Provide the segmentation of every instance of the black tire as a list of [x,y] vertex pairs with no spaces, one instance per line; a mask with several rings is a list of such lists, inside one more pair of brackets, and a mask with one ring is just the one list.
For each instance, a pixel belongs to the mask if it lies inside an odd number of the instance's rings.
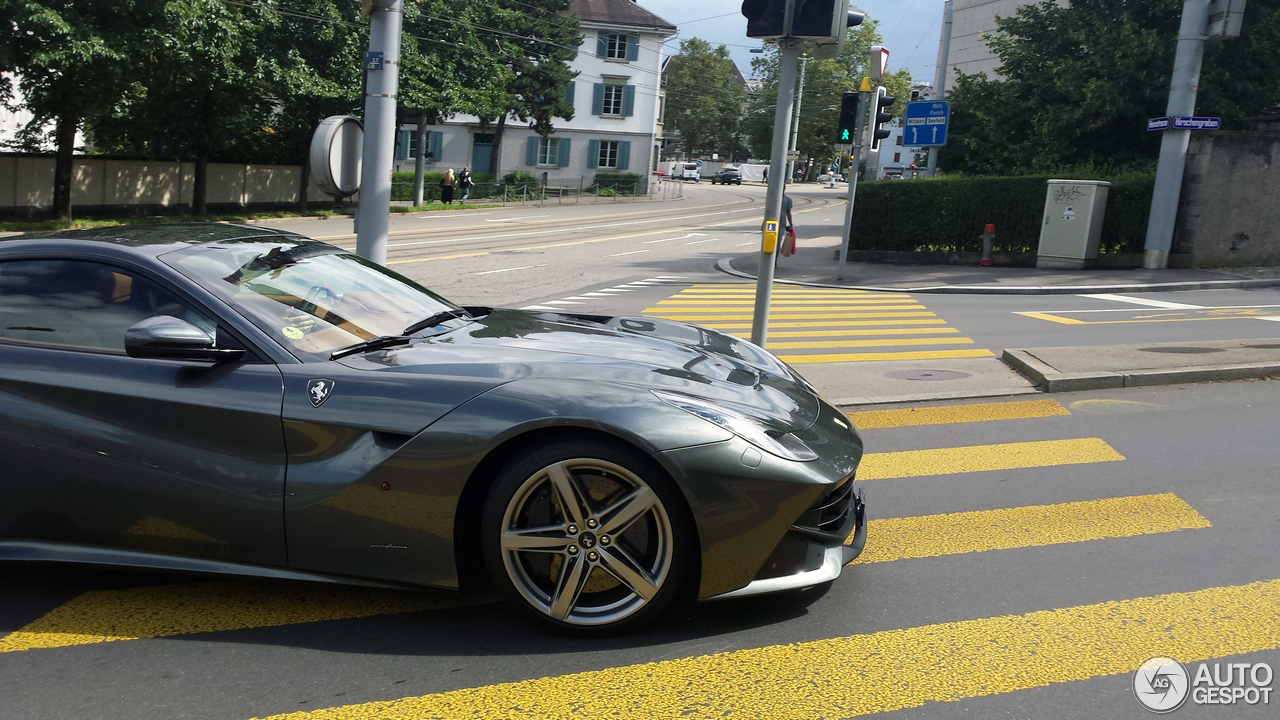
[[[684,591],[698,550],[688,509],[680,492],[659,465],[646,455],[626,445],[573,440],[538,447],[509,461],[500,471],[485,503],[480,527],[485,567],[494,583],[512,604],[519,606],[538,621],[564,633],[583,636],[607,635],[634,630],[652,621]],[[577,502],[560,500],[567,494],[578,494]],[[575,503],[579,511],[568,510]]]

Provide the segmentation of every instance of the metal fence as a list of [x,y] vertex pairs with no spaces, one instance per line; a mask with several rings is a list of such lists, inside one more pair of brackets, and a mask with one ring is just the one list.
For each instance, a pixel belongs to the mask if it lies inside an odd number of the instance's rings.
[[[611,179],[588,183],[586,178],[580,178],[577,184],[555,183],[513,183],[491,182],[477,183],[471,187],[465,202],[505,205],[509,203],[534,204],[542,206],[548,204],[612,203],[657,200],[668,200],[683,197],[683,183],[661,179],[650,181],[643,180],[623,181]],[[414,184],[412,180],[392,180],[392,199],[397,202],[412,201],[414,197]],[[423,188],[423,204],[430,204],[441,201],[442,188],[436,183],[426,182]],[[463,202],[463,189],[455,186],[452,198],[452,202]]]

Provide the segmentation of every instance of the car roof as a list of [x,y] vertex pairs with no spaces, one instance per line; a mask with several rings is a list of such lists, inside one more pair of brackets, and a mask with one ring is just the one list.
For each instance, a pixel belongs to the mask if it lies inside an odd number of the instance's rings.
[[207,223],[162,223],[138,225],[126,225],[70,230],[61,230],[29,233],[0,238],[0,243],[46,239],[97,242],[127,248],[149,255],[156,255],[175,249],[175,245],[191,245],[258,237],[279,237],[300,238],[304,237],[294,233],[270,228],[224,223],[211,222]]

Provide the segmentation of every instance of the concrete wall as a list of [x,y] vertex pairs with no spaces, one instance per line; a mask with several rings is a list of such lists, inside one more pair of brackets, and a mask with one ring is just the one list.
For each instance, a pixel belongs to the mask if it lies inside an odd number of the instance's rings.
[[1183,183],[1173,252],[1190,253],[1194,267],[1215,267],[1280,265],[1280,122],[1268,129],[1252,132],[1223,132],[1193,133]]
[[[164,209],[191,204],[194,181],[194,163],[118,159],[94,157],[77,157],[73,166],[72,195],[73,208],[88,210],[143,208]],[[275,205],[285,206],[297,203],[302,167],[291,166],[209,163],[207,201],[211,206],[256,207]],[[0,156],[0,213],[10,215],[32,214],[52,208],[55,159],[51,156],[9,154]],[[313,183],[308,192],[309,201],[328,199]]]
[[[954,85],[956,68],[966,74],[985,72],[990,79],[998,77],[996,70],[1001,61],[990,50],[980,36],[984,33],[993,33],[997,31],[996,17],[1012,17],[1020,6],[1037,3],[1027,0],[953,0],[953,22],[946,83],[948,88]],[[1068,0],[1054,0],[1060,5],[1066,5]]]

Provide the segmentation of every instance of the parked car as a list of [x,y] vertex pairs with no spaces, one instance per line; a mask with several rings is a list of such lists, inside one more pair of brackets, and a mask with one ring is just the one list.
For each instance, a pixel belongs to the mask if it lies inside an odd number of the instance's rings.
[[740,171],[735,168],[725,168],[711,175],[711,184],[732,184],[741,185],[742,179]]
[[863,445],[847,419],[774,355],[729,334],[674,321],[458,306],[415,282],[347,251],[283,231],[222,223],[103,228],[0,238],[0,520],[0,560],[63,561],[282,578],[463,589],[486,574],[511,602],[556,629],[582,634],[615,631],[649,622],[677,597],[724,598],[814,586],[836,578],[867,541],[863,492],[855,477]]
[[693,180],[700,183],[700,166],[696,163],[683,163],[678,166],[680,170],[679,179],[686,180]]
[[[817,177],[817,181],[821,183],[830,183],[832,178],[831,174],[823,174],[818,176]],[[835,182],[846,182],[845,175],[837,173],[835,176]]]

